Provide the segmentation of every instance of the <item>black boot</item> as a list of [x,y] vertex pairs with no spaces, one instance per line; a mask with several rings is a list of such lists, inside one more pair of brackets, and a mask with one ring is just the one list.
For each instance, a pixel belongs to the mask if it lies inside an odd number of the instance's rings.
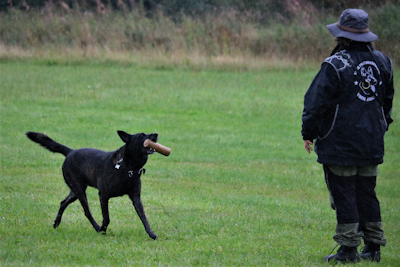
[[360,257],[364,260],[368,260],[373,261],[380,262],[381,258],[380,246],[375,244],[370,243],[366,243],[360,255]]
[[330,262],[336,260],[336,261],[345,262],[359,262],[360,260],[360,256],[357,250],[357,247],[353,247],[341,246],[338,250],[336,254],[326,256],[324,259],[324,262]]

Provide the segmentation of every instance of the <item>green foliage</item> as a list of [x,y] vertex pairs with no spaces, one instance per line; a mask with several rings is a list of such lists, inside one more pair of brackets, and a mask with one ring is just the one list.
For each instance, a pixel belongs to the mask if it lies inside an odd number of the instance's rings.
[[[400,4],[397,5],[393,4],[388,5],[384,6],[372,14],[371,19],[372,23],[371,28],[374,31],[378,32],[379,38],[383,41],[378,43],[378,49],[385,49],[385,52],[389,53],[396,60],[397,64],[400,57],[400,32],[394,29],[400,29]],[[387,42],[388,45],[383,45],[382,42]]]
[[[0,118],[0,266],[108,266],[113,265],[132,266],[206,266],[325,266],[321,259],[329,253],[334,245],[332,238],[335,225],[335,214],[331,209],[321,167],[315,160],[315,155],[309,155],[304,151],[300,133],[303,95],[318,69],[273,68],[253,71],[195,70],[165,65],[141,67],[109,61],[95,61],[86,59],[78,61],[53,58],[46,60],[4,60],[0,62]],[[150,223],[160,239],[153,241],[148,237],[128,197],[115,198],[110,201],[111,222],[107,235],[97,234],[85,217],[78,202],[69,206],[58,230],[51,227],[61,201],[69,192],[62,178],[61,167],[64,156],[53,154],[27,139],[23,133],[30,130],[44,132],[54,139],[73,148],[90,147],[111,151],[123,145],[116,132],[121,129],[130,132],[159,132],[160,143],[173,149],[170,156],[152,155],[146,166],[146,173],[143,177],[142,197]],[[380,168],[377,191],[381,204],[388,245],[382,249],[382,266],[399,266],[399,193],[400,105],[396,97],[393,113],[394,122],[386,136],[386,151],[385,162]],[[100,222],[101,216],[97,191],[89,188],[87,192],[93,216]],[[400,75],[396,69],[395,86],[399,87]],[[375,266],[364,262],[358,266]]]
[[[140,7],[146,10],[149,14],[153,14],[161,10],[170,16],[175,18],[180,16],[182,12],[187,15],[199,15],[221,8],[237,9],[249,11],[256,11],[263,16],[270,15],[274,13],[285,13],[288,6],[299,6],[312,4],[319,9],[330,9],[338,11],[351,7],[366,7],[364,6],[377,7],[391,2],[395,3],[399,1],[395,0],[325,0],[321,1],[311,0],[302,0],[294,2],[277,1],[269,0],[248,0],[246,1],[236,0],[160,0],[85,0],[81,1],[69,0],[63,0],[63,4],[71,8],[75,6],[81,7],[83,11],[99,9],[99,5],[117,10],[131,10]],[[59,3],[58,1],[42,0],[10,0],[0,4],[0,10],[8,10],[12,8],[18,8],[23,10],[36,9],[41,9],[45,6],[53,5]]]
[[[337,21],[340,13],[331,9],[319,11],[309,5],[304,6],[294,5],[284,12],[277,12],[282,7],[269,8],[273,1],[264,1],[269,13],[260,6],[261,1],[248,1],[246,8],[240,6],[241,1],[237,1],[235,8],[224,8],[206,11],[199,15],[194,16],[181,12],[178,18],[159,11],[148,17],[141,8],[126,12],[109,11],[101,12],[88,11],[82,12],[78,7],[66,11],[54,7],[41,10],[22,11],[14,9],[2,13],[0,17],[0,57],[9,56],[12,48],[18,48],[41,55],[51,52],[58,54],[62,51],[88,56],[105,52],[138,54],[144,51],[151,53],[161,53],[171,57],[178,55],[190,57],[194,54],[206,58],[222,56],[231,57],[246,57],[251,60],[258,57],[274,57],[295,60],[311,60],[320,62],[328,55],[336,43],[324,25]],[[377,8],[367,7],[371,20],[371,29],[380,36],[375,45],[393,59],[395,63],[400,62],[398,29],[399,23],[400,5],[388,3]],[[183,9],[186,5],[177,5]],[[225,5],[222,0],[218,5]]]
[[399,1],[397,0],[321,0],[311,0],[309,1],[319,9],[331,9],[336,11],[337,12],[341,12],[345,9],[350,8],[364,8],[368,7],[373,8],[380,7],[388,3],[395,3]]

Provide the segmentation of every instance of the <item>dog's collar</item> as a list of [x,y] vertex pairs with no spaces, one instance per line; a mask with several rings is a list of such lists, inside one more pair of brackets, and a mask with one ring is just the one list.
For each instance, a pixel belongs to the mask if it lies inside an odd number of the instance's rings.
[[[132,170],[128,171],[128,175],[129,177],[133,177],[136,173],[137,174],[140,176],[141,174],[145,174],[145,169],[143,168],[141,168],[137,171]],[[119,169],[123,161],[123,158],[120,158],[116,163],[115,168],[118,169]]]
[[120,158],[116,163],[115,168],[118,169],[119,169],[123,161],[123,158]]
[[133,177],[135,175],[133,174],[138,174],[140,176],[142,173],[144,176],[145,172],[145,168],[142,168],[137,171],[128,171],[128,175],[129,177]]

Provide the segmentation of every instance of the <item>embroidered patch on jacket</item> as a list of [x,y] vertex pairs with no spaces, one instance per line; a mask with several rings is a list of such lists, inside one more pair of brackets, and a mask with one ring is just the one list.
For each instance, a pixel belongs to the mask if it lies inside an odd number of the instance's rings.
[[380,71],[378,67],[375,62],[371,61],[364,61],[358,65],[354,73],[356,80],[354,81],[354,85],[359,87],[360,90],[358,91],[357,96],[361,101],[370,102],[376,99],[377,94],[376,90],[376,86],[382,84],[382,81],[378,81],[377,77],[380,78]]
[[345,50],[343,50],[325,59],[325,63],[326,62],[333,64],[337,70],[341,70],[351,66],[350,61],[350,55],[346,53],[345,54]]

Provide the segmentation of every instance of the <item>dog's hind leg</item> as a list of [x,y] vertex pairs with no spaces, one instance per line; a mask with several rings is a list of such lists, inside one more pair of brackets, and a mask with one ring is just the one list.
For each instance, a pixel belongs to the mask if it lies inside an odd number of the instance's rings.
[[149,224],[143,208],[143,205],[140,198],[140,195],[132,193],[128,195],[132,201],[136,211],[144,226],[144,227],[150,238],[154,239],[154,240],[158,238],[157,236],[152,230]]
[[77,198],[73,192],[74,191],[70,191],[70,194],[61,202],[59,211],[58,212],[56,219],[55,219],[53,227],[56,228],[58,227],[61,221],[63,213],[69,204],[73,203]]

